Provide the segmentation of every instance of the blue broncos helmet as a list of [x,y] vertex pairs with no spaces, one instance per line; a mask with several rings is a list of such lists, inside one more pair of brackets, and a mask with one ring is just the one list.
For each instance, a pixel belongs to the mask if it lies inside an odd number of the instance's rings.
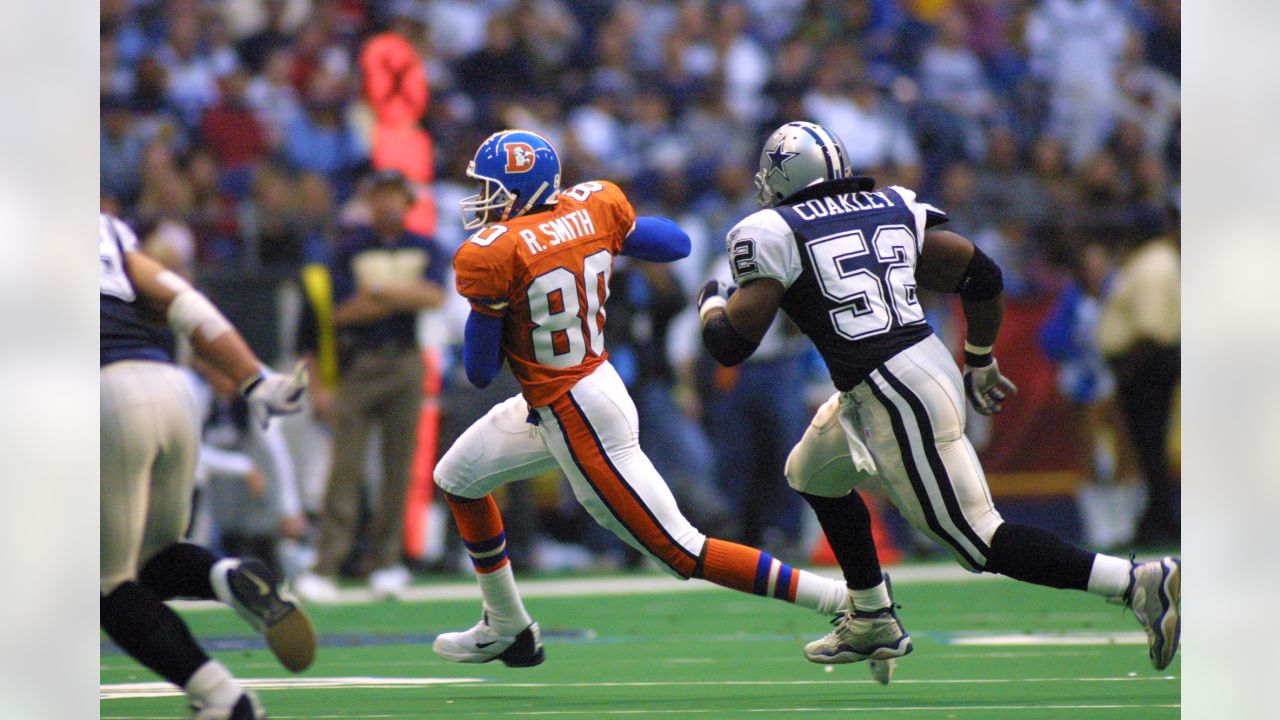
[[460,203],[465,229],[471,230],[520,216],[537,206],[556,203],[560,190],[561,164],[556,150],[547,139],[536,133],[524,130],[505,130],[492,135],[481,144],[467,170],[467,176],[483,181],[483,192],[463,199]]

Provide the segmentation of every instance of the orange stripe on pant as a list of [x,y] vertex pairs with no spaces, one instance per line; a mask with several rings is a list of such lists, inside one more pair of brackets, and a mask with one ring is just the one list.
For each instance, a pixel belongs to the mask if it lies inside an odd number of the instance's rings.
[[655,557],[663,562],[682,577],[687,578],[692,576],[697,565],[697,556],[681,546],[669,535],[636,492],[625,481],[605,451],[602,443],[588,420],[569,393],[549,406],[561,426],[563,435],[575,464],[600,499],[619,522]]

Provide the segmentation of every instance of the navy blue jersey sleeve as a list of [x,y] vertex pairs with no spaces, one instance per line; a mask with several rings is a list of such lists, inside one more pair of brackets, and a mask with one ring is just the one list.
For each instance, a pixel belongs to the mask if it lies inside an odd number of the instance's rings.
[[497,375],[502,365],[501,342],[504,323],[502,318],[479,313],[473,310],[469,315],[464,329],[463,362],[468,380],[474,385],[482,388],[488,386]]
[[691,242],[689,236],[674,222],[666,218],[641,216],[636,218],[634,228],[624,240],[621,254],[643,260],[658,262],[671,262],[687,257],[691,250]]

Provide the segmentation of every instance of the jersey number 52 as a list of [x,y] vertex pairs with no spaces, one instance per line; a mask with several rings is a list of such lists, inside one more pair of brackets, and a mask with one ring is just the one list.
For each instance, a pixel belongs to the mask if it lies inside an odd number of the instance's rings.
[[[562,266],[539,276],[530,283],[527,293],[531,321],[535,326],[532,332],[532,343],[536,360],[539,364],[556,368],[570,368],[582,362],[588,352],[598,356],[604,352],[603,330],[613,256],[605,249],[584,258],[582,268],[576,272]],[[579,294],[579,280],[585,295]]]
[[914,271],[917,249],[914,233],[903,225],[878,227],[869,246],[861,230],[847,231],[814,239],[806,244],[824,296],[840,306],[828,311],[836,332],[847,339],[855,340],[888,332],[896,322],[899,327],[924,322],[924,314],[917,297]]

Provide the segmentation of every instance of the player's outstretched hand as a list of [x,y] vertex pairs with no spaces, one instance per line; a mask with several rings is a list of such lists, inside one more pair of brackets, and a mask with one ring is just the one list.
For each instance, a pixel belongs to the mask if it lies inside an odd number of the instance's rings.
[[966,364],[963,371],[965,392],[969,400],[977,412],[984,415],[990,415],[1001,411],[1003,401],[1017,393],[1017,387],[1006,377],[1001,374],[995,359],[991,358],[990,364],[978,367]]
[[287,375],[277,373],[265,368],[259,377],[251,381],[243,388],[242,393],[248,403],[251,415],[261,428],[266,429],[271,417],[296,413],[302,408],[302,397],[309,385],[309,372],[305,362],[299,360],[291,374]]
[[705,284],[700,292],[697,301],[700,320],[705,320],[707,313],[718,307],[723,307],[727,304],[727,300],[737,288],[733,284],[726,285],[715,279],[711,279]]

